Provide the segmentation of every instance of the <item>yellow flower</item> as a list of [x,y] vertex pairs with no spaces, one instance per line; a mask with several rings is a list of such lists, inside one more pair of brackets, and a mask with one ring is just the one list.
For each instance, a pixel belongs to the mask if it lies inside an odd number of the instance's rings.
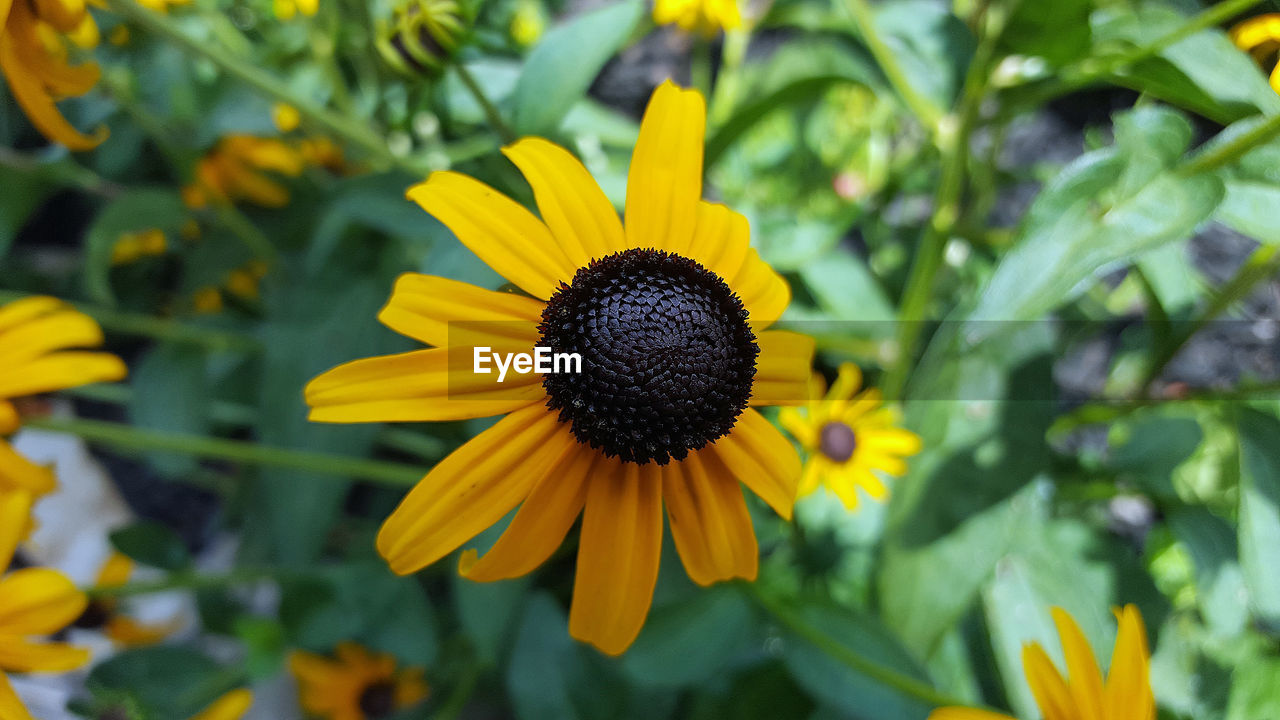
[[526,0],[518,4],[511,22],[509,30],[511,37],[519,46],[526,47],[533,45],[543,34],[546,24],[546,19],[541,4],[538,0]]
[[422,678],[422,670],[415,668],[398,668],[395,659],[389,655],[370,652],[353,642],[338,645],[334,659],[300,651],[292,653],[289,659],[290,670],[298,680],[300,703],[307,712],[329,720],[361,720],[381,718],[421,702],[428,695],[428,688]]
[[[1251,54],[1260,65],[1270,61],[1275,62],[1277,53],[1280,49],[1280,13],[1261,15],[1239,23],[1230,31],[1230,37],[1237,47]],[[1280,94],[1280,62],[1276,62],[1270,74],[1270,85],[1276,92]]]
[[263,207],[282,207],[289,202],[288,190],[263,172],[270,171],[289,176],[301,175],[305,162],[299,152],[281,140],[237,134],[226,136],[197,163],[194,182],[183,189],[183,200],[191,208],[202,208],[213,202],[230,203],[242,198]]
[[888,408],[881,408],[881,395],[874,387],[859,393],[862,372],[851,362],[840,367],[836,381],[824,398],[822,377],[815,377],[810,388],[810,399],[804,409],[783,408],[778,420],[801,444],[809,454],[798,490],[799,497],[806,496],[824,485],[836,494],[850,511],[859,505],[859,487],[876,501],[885,501],[889,490],[875,472],[880,471],[896,477],[905,474],[907,467],[904,458],[920,451],[920,438],[909,431],[894,426],[893,416]]
[[[1022,656],[1025,675],[1044,720],[1154,720],[1156,713],[1154,697],[1149,684],[1149,656],[1146,634],[1141,614],[1135,606],[1128,605],[1116,612],[1119,626],[1116,642],[1105,682],[1088,642],[1074,620],[1060,608],[1052,609],[1063,649],[1068,673],[1063,678],[1040,644],[1032,643],[1024,647]],[[949,707],[933,711],[928,720],[1014,720],[1007,715],[969,708]]]
[[67,41],[86,48],[96,45],[98,38],[97,27],[83,0],[43,0],[39,2],[28,0],[0,0],[0,67],[14,97],[32,123],[44,136],[73,150],[90,150],[107,137],[106,128],[100,128],[91,136],[80,133],[56,110],[55,99],[86,94],[99,80],[99,68],[94,62],[73,66],[68,63]]
[[281,20],[290,20],[300,13],[305,16],[310,17],[315,15],[318,10],[318,0],[273,0],[273,8],[275,16]]
[[212,314],[220,312],[223,307],[223,300],[221,292],[218,288],[210,286],[206,286],[195,291],[192,298],[192,302],[193,310],[199,314]]
[[[803,400],[814,342],[795,333],[767,329],[790,303],[789,286],[750,248],[748,220],[722,205],[701,201],[705,104],[701,95],[666,82],[653,93],[630,165],[624,224],[584,166],[566,150],[541,138],[525,138],[503,150],[531,184],[543,219],[473,178],[449,171],[437,172],[407,193],[491,267],[529,294],[495,292],[434,276],[403,275],[379,318],[386,326],[435,348],[356,361],[324,373],[305,389],[313,420],[325,422],[437,421],[507,415],[442,461],[413,489],[383,526],[376,545],[395,573],[409,574],[440,559],[520,505],[508,529],[485,556],[464,552],[459,571],[472,580],[491,581],[528,574],[550,556],[583,514],[569,632],[609,654],[620,654],[635,640],[651,604],[662,544],[664,500],[677,550],[691,579],[700,584],[757,576],[758,549],[740,481],[787,519],[791,514],[801,462],[790,442],[753,407]],[[473,350],[483,345],[502,353],[530,353],[535,346],[580,354],[580,374],[472,374]]]
[[347,169],[342,148],[331,140],[324,137],[305,138],[299,142],[298,151],[306,163],[311,166],[320,167],[335,173],[342,173]]
[[189,5],[192,0],[137,0],[139,5],[158,13],[167,14],[170,7]]
[[111,262],[114,266],[132,263],[143,257],[162,255],[167,251],[167,241],[163,232],[155,227],[137,232],[122,234],[113,247]]
[[[124,647],[140,647],[160,642],[178,629],[177,622],[154,625],[144,624],[121,613],[116,598],[105,597],[91,601],[85,611],[75,622],[76,627],[91,630],[99,630],[117,645]],[[97,587],[118,587],[127,583],[134,569],[134,561],[119,553],[112,553],[101,568],[95,582]]]
[[[83,666],[89,659],[89,651],[62,643],[36,642],[34,638],[57,633],[81,615],[88,599],[69,579],[55,571],[42,568],[17,570],[0,578],[0,718],[7,720],[34,720],[14,692],[5,674],[12,672],[63,672]],[[0,569],[10,566],[16,543],[12,529],[26,524],[30,504],[17,501],[21,495],[0,495]]]
[[741,24],[741,15],[736,0],[655,0],[653,19],[659,25],[675,24],[686,32],[698,32],[707,37],[712,37],[722,30],[730,30],[738,28]]
[[278,130],[283,133],[291,132],[299,126],[301,118],[298,110],[291,105],[283,103],[275,103],[271,110],[273,122]]
[[239,720],[248,712],[253,702],[253,694],[249,689],[239,688],[226,693],[208,707],[189,720]]

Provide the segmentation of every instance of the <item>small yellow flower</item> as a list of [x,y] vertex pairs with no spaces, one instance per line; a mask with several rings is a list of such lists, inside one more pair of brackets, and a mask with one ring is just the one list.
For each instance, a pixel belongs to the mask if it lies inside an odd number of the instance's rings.
[[510,35],[517,44],[523,47],[532,46],[542,35],[546,26],[546,18],[541,3],[537,0],[526,0],[518,4],[509,28]]
[[318,0],[273,0],[273,10],[276,17],[281,20],[292,20],[298,13],[308,17],[314,16],[318,10]]
[[218,288],[211,286],[206,286],[195,291],[192,297],[192,306],[194,311],[199,314],[212,314],[220,312],[223,308],[224,303],[221,292]]
[[873,387],[860,393],[861,371],[851,362],[840,367],[837,379],[824,397],[822,377],[815,376],[810,387],[810,399],[804,408],[784,408],[779,415],[780,424],[797,439],[809,454],[798,490],[799,497],[806,496],[824,485],[836,494],[849,510],[858,508],[860,488],[877,501],[884,501],[890,492],[876,471],[899,477],[906,473],[907,466],[904,458],[916,454],[921,448],[920,438],[913,433],[895,426],[892,410],[881,407],[881,394]]
[[239,688],[226,693],[205,709],[189,720],[240,720],[248,711],[253,703],[253,694],[249,689]]
[[182,190],[184,202],[191,208],[202,208],[213,202],[228,203],[243,199],[264,207],[282,207],[288,204],[290,196],[287,189],[267,175],[266,170],[288,176],[298,176],[303,170],[304,160],[298,151],[280,140],[238,134],[226,136],[198,162],[194,181]]
[[731,30],[740,27],[742,20],[737,0],[656,0],[653,15],[654,21],[660,25],[674,24],[688,32],[697,32],[709,38],[724,30]]
[[[1116,611],[1119,627],[1116,642],[1105,681],[1092,651],[1078,625],[1064,610],[1055,607],[1053,611],[1067,666],[1067,677],[1063,677],[1040,644],[1032,643],[1025,646],[1022,655],[1024,672],[1044,720],[1154,720],[1156,713],[1155,701],[1149,682],[1149,654],[1145,629],[1141,615],[1136,606],[1128,605]],[[928,720],[1014,720],[1003,714],[961,707],[947,707],[933,711]]]
[[225,285],[227,292],[244,300],[253,301],[259,298],[259,279],[247,268],[240,268],[232,271],[228,274]]
[[[76,621],[75,626],[87,630],[98,630],[119,647],[138,647],[155,644],[177,631],[179,625],[175,622],[160,624],[144,624],[122,613],[117,600],[110,596],[90,601],[85,611]],[[97,587],[118,587],[127,583],[135,567],[131,559],[119,553],[112,553],[104,563],[95,581]]]
[[132,263],[144,257],[162,255],[167,252],[168,246],[166,238],[162,230],[153,228],[136,232],[122,234],[113,247],[111,262],[114,266]]
[[291,105],[284,103],[276,103],[272,108],[272,120],[278,130],[283,133],[288,133],[293,131],[299,126],[301,118],[299,111]]
[[108,35],[108,40],[111,45],[119,47],[127,45],[130,41],[131,37],[131,33],[129,28],[126,24],[122,23],[115,26]]
[[[81,615],[87,604],[87,598],[66,576],[44,567],[18,570],[0,577],[0,718],[7,720],[34,720],[10,685],[5,673],[20,672],[64,672],[83,666],[89,659],[89,650],[55,642],[40,642],[33,639],[57,633]],[[16,544],[12,530],[27,525],[29,504],[20,501],[20,495],[0,495],[0,572],[9,567]]]
[[1277,54],[1280,49],[1280,12],[1258,16],[1239,23],[1231,30],[1230,37],[1237,47],[1251,54],[1260,65],[1275,63],[1270,75],[1270,86],[1280,94],[1280,62],[1277,62]]
[[325,137],[314,137],[301,140],[298,146],[298,151],[307,165],[323,168],[332,172],[339,173],[343,172],[347,169],[342,148],[331,140]]
[[331,658],[300,651],[291,654],[288,665],[298,681],[300,702],[306,712],[327,720],[374,720],[419,703],[428,696],[428,687],[422,678],[423,670],[416,668],[398,668],[395,659],[389,655],[371,652],[353,643],[343,643],[336,648],[335,658]]
[[98,82],[100,72],[97,64],[89,63],[73,66],[68,64],[67,41],[87,49],[98,43],[98,29],[83,0],[45,0],[41,2],[6,2],[2,3],[6,11],[0,14],[0,71],[8,81],[9,89],[32,123],[44,136],[73,150],[89,150],[107,137],[107,128],[101,127],[92,135],[82,134],[71,125],[56,108],[55,99],[84,95]]

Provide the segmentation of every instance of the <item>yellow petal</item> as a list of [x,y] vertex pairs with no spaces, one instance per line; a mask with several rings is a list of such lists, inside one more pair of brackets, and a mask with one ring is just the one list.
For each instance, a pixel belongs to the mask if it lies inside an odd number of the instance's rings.
[[687,573],[694,582],[705,586],[715,582],[734,578],[755,579],[758,568],[758,548],[750,516],[739,483],[723,466],[713,454],[693,453],[682,462],[673,462],[662,469],[663,493],[672,535]]
[[1230,32],[1230,37],[1234,44],[1241,49],[1247,51],[1269,42],[1280,42],[1280,14],[1271,13],[1260,15],[1246,20],[1233,27]]
[[[6,436],[16,431],[20,424],[20,418],[16,409],[12,403],[6,400],[0,399],[0,436]],[[0,470],[0,475],[4,472]]]
[[52,98],[40,82],[34,77],[17,56],[13,43],[0,34],[0,68],[8,81],[10,90],[30,121],[46,138],[62,144],[70,150],[79,151],[93,149],[107,137],[106,128],[101,128],[92,136],[83,134],[70,125],[57,109]]
[[738,294],[750,315],[750,322],[757,328],[767,327],[778,319],[789,304],[791,296],[788,284],[775,270],[760,258],[759,254],[755,249],[751,248],[737,273],[728,284]]
[[779,431],[754,409],[747,408],[738,419],[732,431],[709,446],[708,450],[715,453],[739,481],[743,483],[774,509],[783,518],[790,519],[801,469],[799,457],[792,445]]
[[437,171],[428,180],[409,189],[407,196],[452,230],[461,242],[493,269],[535,297],[544,300],[550,297],[562,282],[570,281],[576,269],[553,239],[546,226],[524,208],[487,185],[466,176],[451,171]]
[[887,454],[901,456],[909,456],[918,453],[923,445],[919,436],[914,433],[904,429],[890,427],[886,428],[858,428],[858,439],[860,446],[874,451],[879,454]]
[[749,223],[745,217],[721,204],[699,201],[697,209],[697,217],[693,236],[685,254],[716,274],[728,284],[736,277],[748,253],[750,237]]
[[0,334],[42,315],[55,311],[66,306],[64,302],[56,298],[47,296],[32,296],[13,301],[0,307]]
[[799,442],[802,447],[809,448],[816,447],[818,439],[817,434],[818,428],[805,416],[801,410],[795,407],[783,407],[779,412],[778,418],[779,424]]
[[1086,639],[1078,626],[1070,615],[1060,608],[1054,607],[1052,613],[1061,640],[1068,671],[1068,686],[1079,720],[1103,720],[1103,701],[1101,673],[1093,653]]
[[32,506],[32,495],[24,491],[7,491],[0,494],[0,573],[8,567],[19,543],[25,535],[29,526],[30,511]]
[[612,473],[594,476],[588,486],[569,621],[569,632],[574,638],[591,644],[608,655],[619,655],[629,647],[641,629],[650,607],[658,573],[662,541],[662,490],[661,467],[652,463],[644,465],[611,461]]
[[86,315],[72,310],[62,310],[27,322],[0,335],[3,344],[0,348],[0,367],[12,367],[21,361],[66,348],[99,346],[104,339],[97,323]]
[[59,572],[44,568],[30,568],[16,571],[0,580],[0,634],[20,636],[53,634],[75,621],[84,611],[88,604],[88,598],[68,578]]
[[812,457],[804,464],[801,478],[797,490],[797,497],[800,498],[806,497],[816,491],[821,485],[824,479],[824,464],[820,458]]
[[53,673],[69,671],[85,665],[90,659],[90,650],[61,643],[32,643],[20,637],[0,635],[0,670],[16,672],[44,672]]
[[124,363],[116,356],[106,353],[75,351],[67,351],[47,355],[24,364],[20,375],[0,376],[0,397],[15,397],[59,390],[97,382],[108,382],[123,379],[128,372]]
[[[34,720],[14,691],[5,674],[0,671],[0,718],[7,720]],[[4,16],[0,14],[0,20]]]
[[838,370],[837,378],[824,398],[832,402],[846,402],[853,398],[854,394],[860,389],[862,381],[862,374],[860,368],[855,364],[846,362],[841,364]]
[[1149,658],[1145,629],[1141,615],[1135,605],[1127,605],[1118,612],[1119,626],[1116,642],[1111,659],[1105,688],[1106,716],[1108,720],[1153,720],[1155,716],[1155,703],[1149,679]]
[[952,707],[946,707],[933,710],[926,720],[1016,720],[1011,717],[1003,714],[970,708]]
[[1045,720],[1079,720],[1073,709],[1073,701],[1067,685],[1041,646],[1034,643],[1023,646],[1022,659],[1024,671],[1028,684]]
[[244,687],[226,693],[212,704],[196,715],[190,720],[239,720],[248,712],[253,702],[253,693]]
[[397,279],[391,298],[377,317],[382,323],[399,333],[436,347],[472,345],[505,346],[522,343],[526,347],[532,347],[540,336],[537,329],[545,304],[522,295],[486,290],[467,283],[416,273],[405,273]]
[[34,464],[15,451],[9,443],[0,439],[0,491],[11,491],[15,490],[26,491],[36,498],[55,490],[57,483],[53,471],[49,468]]
[[757,343],[760,348],[750,401],[752,405],[802,405],[808,397],[815,343],[810,336],[784,331],[766,331],[758,334]]
[[544,406],[536,405],[513,412],[445,458],[421,481],[417,484],[383,525],[377,539],[378,550],[397,574],[408,574],[436,561],[497,521],[527,497],[536,481],[567,452],[577,444],[571,433]]
[[522,576],[536,569],[559,547],[581,512],[586,500],[587,484],[591,478],[603,472],[608,465],[603,455],[587,447],[580,446],[573,449],[541,478],[499,539],[483,557],[478,558],[475,549],[464,552],[459,565],[460,573],[472,581],[488,582]]
[[628,173],[625,220],[627,244],[634,248],[654,248],[686,255],[694,234],[700,200],[705,122],[705,103],[701,94],[693,90],[683,90],[668,80],[656,89],[645,112]]
[[303,391],[311,411],[309,417],[311,421],[340,423],[440,421],[494,416],[543,401],[542,376],[532,372],[519,374],[510,368],[501,383],[491,361],[488,365],[493,372],[482,374],[473,372],[473,354],[469,348],[448,349],[439,348],[356,360],[328,371],[312,380]]
[[540,138],[525,138],[503,149],[504,154],[520,169],[533,190],[541,216],[571,263],[577,267],[584,267],[591,261],[626,249],[622,225],[614,208],[586,168],[564,148]]

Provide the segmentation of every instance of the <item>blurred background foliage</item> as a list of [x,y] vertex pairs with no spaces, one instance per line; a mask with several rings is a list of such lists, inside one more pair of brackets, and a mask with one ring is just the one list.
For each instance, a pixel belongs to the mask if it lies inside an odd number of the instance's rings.
[[[85,713],[125,700],[138,718],[186,718],[229,682],[279,677],[290,649],[326,652],[351,639],[425,669],[433,696],[407,717],[923,719],[939,697],[1037,715],[1019,660],[1024,642],[1058,650],[1047,608],[1067,608],[1099,651],[1113,644],[1112,605],[1137,603],[1153,637],[1152,681],[1163,719],[1262,720],[1280,717],[1280,136],[1280,98],[1225,30],[1276,2],[1171,0],[782,0],[744,5],[745,27],[710,40],[654,26],[644,3],[523,0],[462,3],[452,56],[437,42],[438,66],[392,67],[375,47],[402,8],[383,1],[321,0],[315,15],[283,19],[269,0],[195,0],[162,13],[120,0],[99,9],[101,81],[92,93],[59,105],[77,128],[109,127],[109,141],[74,155],[41,139],[7,97],[0,113],[0,249],[4,300],[37,291],[70,299],[99,320],[133,371],[127,384],[74,390],[79,418],[47,417],[30,424],[85,436],[99,450],[145,523],[116,532],[115,546],[168,578],[117,592],[194,588],[205,633],[236,639],[240,660],[214,660],[197,641],[126,651],[93,670]],[[485,585],[459,579],[451,558],[410,579],[393,577],[373,552],[373,533],[408,486],[485,422],[383,427],[309,425],[300,390],[308,379],[339,362],[409,347],[373,320],[397,273],[412,269],[497,288],[501,281],[439,224],[403,199],[403,190],[430,170],[455,167],[533,206],[531,192],[497,148],[517,135],[544,134],[579,154],[619,207],[639,113],[652,87],[669,75],[709,93],[708,192],[750,218],[755,246],[791,283],[795,299],[782,323],[818,338],[820,371],[854,360],[900,407],[925,446],[885,507],[868,501],[852,516],[824,493],[802,502],[792,526],[753,506],[763,561],[757,586],[693,587],[667,547],[653,611],[635,647],[615,661],[577,644],[565,632],[573,553],[564,550],[533,577]],[[213,576],[193,570],[193,556],[226,531],[243,537],[233,569]],[[231,171],[234,188],[199,184],[209,163]],[[898,688],[867,675],[863,661],[915,682]],[[275,587],[268,612],[247,589]],[[178,485],[163,503],[146,498],[158,485]],[[236,200],[196,202],[193,188]]]

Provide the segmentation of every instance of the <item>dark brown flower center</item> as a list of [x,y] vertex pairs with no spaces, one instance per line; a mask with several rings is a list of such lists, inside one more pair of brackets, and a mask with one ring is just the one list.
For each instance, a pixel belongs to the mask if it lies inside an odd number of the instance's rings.
[[839,462],[846,462],[851,458],[857,446],[857,440],[853,429],[843,422],[827,422],[820,431],[820,449],[822,453],[832,460]]
[[74,627],[82,629],[95,630],[104,627],[110,618],[112,611],[108,604],[100,600],[93,600],[88,604],[83,612],[73,623]]
[[370,684],[363,692],[359,699],[359,708],[367,718],[380,718],[388,716],[397,709],[395,700],[396,690],[394,683],[387,681]]
[[581,356],[582,373],[547,374],[544,381],[551,409],[558,410],[578,440],[609,455],[640,464],[678,459],[729,433],[749,401],[759,349],[742,303],[719,276],[686,257],[650,249],[633,249],[601,258],[578,270],[570,285],[563,284],[547,303],[542,317],[540,346]]

